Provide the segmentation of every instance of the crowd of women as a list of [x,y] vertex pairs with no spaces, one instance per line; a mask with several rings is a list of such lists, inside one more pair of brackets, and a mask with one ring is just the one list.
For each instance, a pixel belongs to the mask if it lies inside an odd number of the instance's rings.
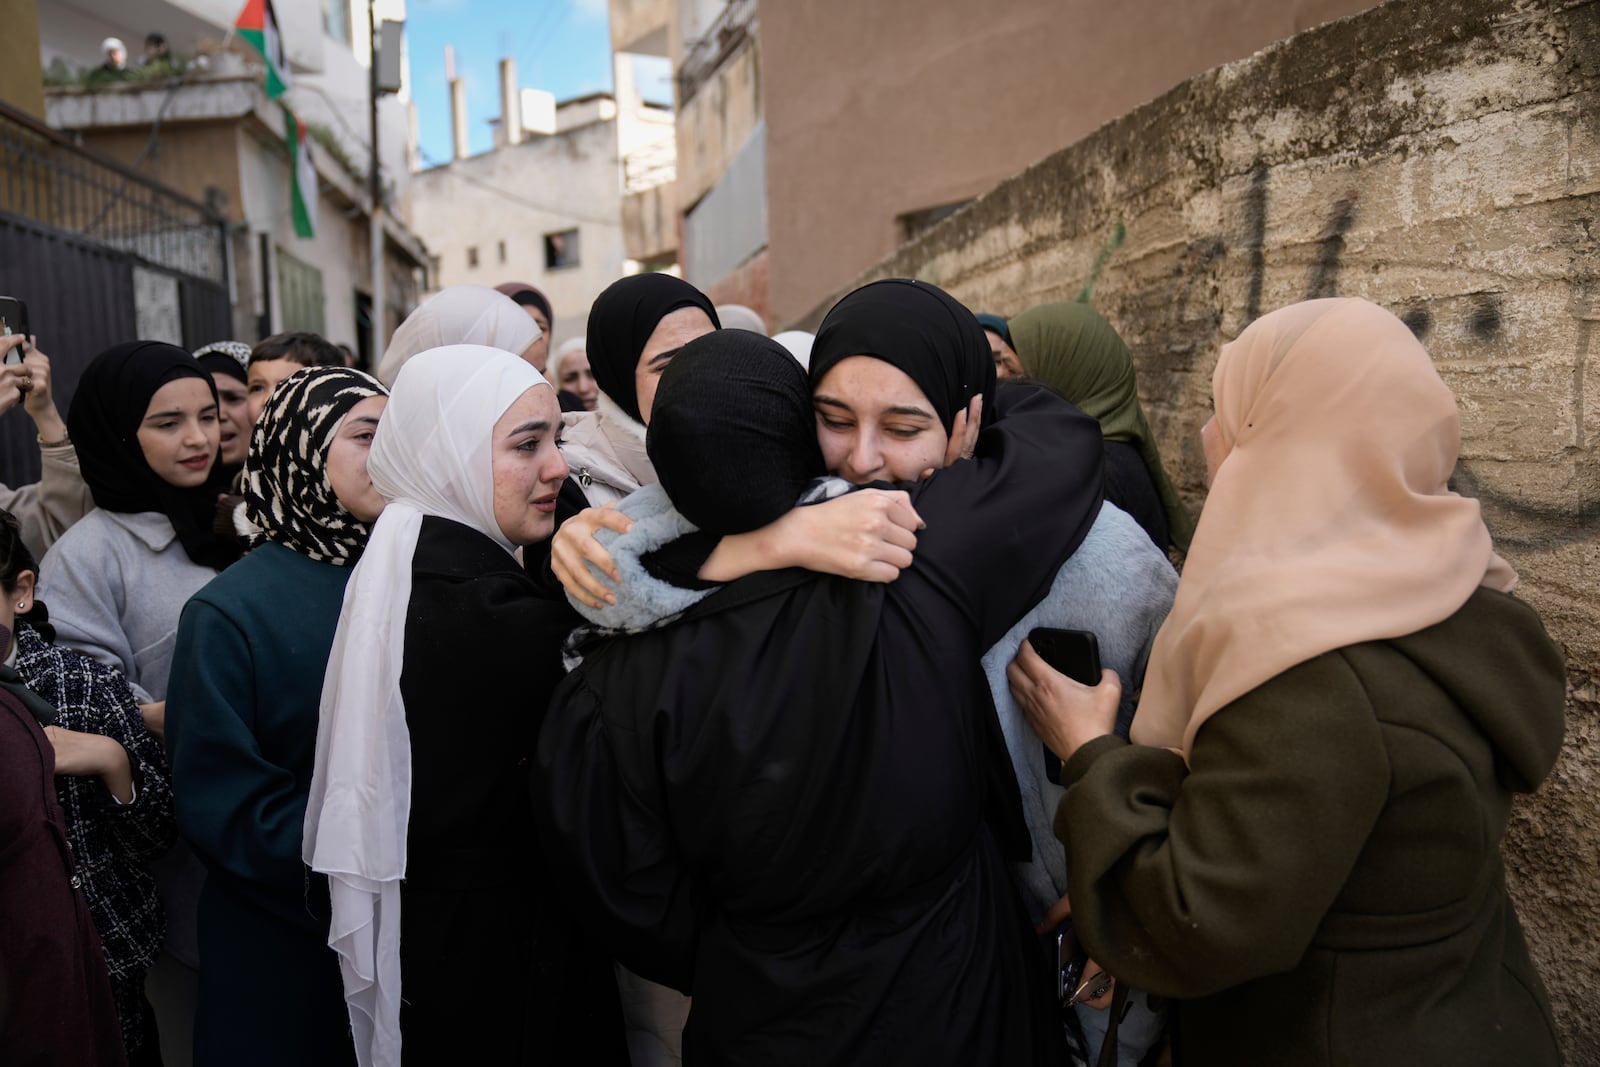
[[[1,339],[0,411],[20,404],[38,428],[44,478],[0,498],[0,1061],[21,1064],[1121,1064],[1557,1064],[1551,1012],[1506,890],[1498,851],[1513,793],[1537,789],[1563,741],[1564,665],[1471,501],[1448,489],[1460,442],[1455,399],[1403,323],[1362,299],[1311,300],[1259,318],[1219,353],[1202,444],[1211,489],[1196,522],[1169,480],[1140,402],[1132,356],[1110,323],[1082,303],[1047,304],[1008,319],[973,313],[933,284],[893,278],[848,293],[811,334],[773,337],[674,277],[650,273],[615,282],[591,306],[586,336],[550,350],[551,304],[529,285],[444,289],[403,322],[371,377],[311,333],[199,350],[132,340],[87,365],[63,421],[51,398],[49,358],[19,336]],[[1030,637],[1041,628],[1094,634],[1103,675],[1074,681]]]

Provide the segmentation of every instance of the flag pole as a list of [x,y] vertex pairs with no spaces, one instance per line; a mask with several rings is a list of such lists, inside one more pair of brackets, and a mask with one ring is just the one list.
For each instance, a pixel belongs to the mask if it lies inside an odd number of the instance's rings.
[[371,277],[370,352],[371,366],[376,367],[382,358],[386,344],[386,309],[382,188],[379,161],[379,50],[380,36],[375,0],[368,0],[370,50],[369,55],[369,129],[370,145],[369,192],[371,205],[370,234],[372,276]]

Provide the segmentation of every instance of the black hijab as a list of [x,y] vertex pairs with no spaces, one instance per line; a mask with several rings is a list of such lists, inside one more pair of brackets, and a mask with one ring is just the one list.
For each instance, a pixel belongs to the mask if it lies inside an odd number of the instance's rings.
[[647,273],[621,278],[603,291],[593,304],[588,320],[587,351],[591,369],[600,389],[633,419],[642,422],[635,389],[635,374],[640,355],[652,332],[666,314],[684,307],[698,307],[708,315],[714,328],[721,329],[714,305],[701,291],[681,279],[661,273]]
[[197,564],[220,570],[238,558],[238,549],[211,530],[217,495],[225,490],[228,480],[219,462],[213,462],[206,484],[189,490],[175,487],[150,469],[136,435],[153,395],[168,382],[191,376],[202,379],[216,399],[215,384],[207,371],[185,350],[162,342],[136,341],[116,346],[99,354],[83,372],[69,409],[68,425],[83,476],[98,507],[117,513],[161,512],[169,518],[188,557]]
[[818,383],[840,361],[857,355],[880,359],[905,373],[921,388],[949,434],[957,415],[978,395],[984,396],[982,426],[993,423],[996,376],[992,352],[982,327],[973,313],[937,286],[910,279],[886,279],[858,288],[833,305],[819,329],[812,350],[810,373],[812,384]]
[[246,462],[245,495],[248,519],[262,532],[257,539],[274,542],[315,560],[341,566],[354,565],[368,541],[370,526],[357,520],[336,497],[328,477],[327,460],[335,435],[353,407],[368,398],[389,394],[377,380],[359,371],[338,367],[309,367],[295,372],[276,387],[254,430]]
[[[196,353],[195,360],[211,374],[214,382],[219,375],[232,377],[242,384],[247,384],[246,366],[238,357],[234,349],[222,347],[236,345],[244,349],[244,359],[248,359],[249,347],[239,342],[219,342],[207,346]],[[218,465],[227,484],[232,487],[236,477],[242,468],[242,464],[223,464],[219,453]]]
[[778,343],[748,330],[719,330],[686,343],[661,376],[647,434],[647,451],[660,483],[678,510],[703,531],[721,536],[759,529],[789,511],[808,483],[824,472],[807,375],[800,363]]

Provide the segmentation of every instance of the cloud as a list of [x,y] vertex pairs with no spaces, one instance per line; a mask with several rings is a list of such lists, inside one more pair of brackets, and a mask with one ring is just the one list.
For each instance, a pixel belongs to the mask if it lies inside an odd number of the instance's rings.
[[580,17],[590,20],[604,20],[608,18],[609,0],[569,0],[573,9]]

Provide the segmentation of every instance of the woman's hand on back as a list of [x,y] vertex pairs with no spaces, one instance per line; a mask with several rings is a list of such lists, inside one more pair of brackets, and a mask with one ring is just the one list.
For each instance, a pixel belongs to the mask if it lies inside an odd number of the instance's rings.
[[1028,641],[1024,641],[1006,672],[1011,691],[1036,733],[1049,749],[1065,763],[1084,743],[1113,732],[1121,693],[1120,679],[1114,670],[1105,669],[1099,684],[1091,688],[1080,684],[1050,667]]
[[[980,394],[972,399],[967,408],[956,415],[942,465],[947,468],[960,459],[969,459],[974,456],[977,439],[981,429],[983,398]],[[922,473],[921,478],[926,479],[935,472],[930,468]]]
[[554,534],[551,546],[551,570],[569,595],[588,607],[596,608],[615,603],[615,597],[585,563],[591,563],[615,582],[620,582],[620,577],[610,555],[594,536],[602,528],[626,534],[634,520],[609,505],[597,508],[587,508],[565,521]]
[[725,583],[758,571],[796,567],[858,580],[885,583],[894,581],[912,561],[917,531],[924,525],[905,491],[862,489],[820,504],[797,507],[761,530],[723,538],[700,572],[701,579]]

